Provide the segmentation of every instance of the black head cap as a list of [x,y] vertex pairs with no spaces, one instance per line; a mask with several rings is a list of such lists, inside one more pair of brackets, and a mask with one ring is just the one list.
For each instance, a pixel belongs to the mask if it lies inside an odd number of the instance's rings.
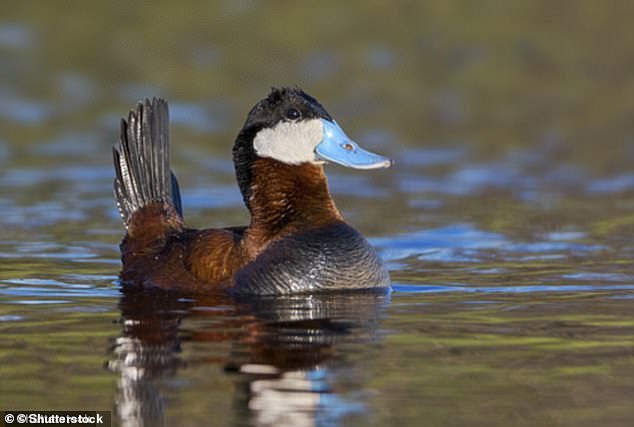
[[332,118],[319,102],[314,98],[298,88],[273,88],[267,97],[258,102],[251,110],[243,127],[242,132],[255,132],[268,127],[272,127],[279,122],[285,120],[298,120],[318,118],[324,118],[332,121]]

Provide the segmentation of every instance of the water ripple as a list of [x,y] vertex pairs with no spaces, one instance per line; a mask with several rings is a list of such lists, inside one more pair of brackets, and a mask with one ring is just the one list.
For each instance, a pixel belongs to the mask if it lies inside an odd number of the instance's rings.
[[[71,281],[64,281],[52,279],[30,278],[23,278],[0,280],[0,295],[12,297],[32,297],[33,299],[23,300],[12,300],[11,303],[22,304],[37,304],[70,303],[74,301],[68,300],[49,299],[53,298],[96,297],[106,297],[111,298],[119,296],[119,290],[114,286],[105,286],[96,284],[103,281],[104,276],[95,276],[93,277],[84,275],[80,277],[88,280],[87,283],[74,283]],[[114,282],[117,278],[114,276],[106,276],[109,282]]]
[[581,292],[617,290],[620,291],[634,291],[634,284],[620,285],[602,285],[598,286],[590,285],[547,285],[525,286],[471,286],[449,285],[414,285],[398,283],[393,283],[392,287],[394,292],[403,293],[441,293],[452,292],[475,293],[524,293],[547,292]]
[[413,257],[420,260],[442,262],[474,262],[481,261],[483,257],[489,257],[492,251],[502,255],[506,260],[517,259],[523,260],[554,259],[565,256],[571,253],[581,255],[608,249],[605,245],[583,243],[574,241],[574,237],[581,237],[585,234],[580,232],[574,234],[562,235],[546,235],[547,240],[532,242],[516,242],[499,233],[479,230],[469,224],[455,224],[435,229],[424,230],[402,235],[371,239],[372,243],[380,248],[383,258],[388,261],[395,261]]

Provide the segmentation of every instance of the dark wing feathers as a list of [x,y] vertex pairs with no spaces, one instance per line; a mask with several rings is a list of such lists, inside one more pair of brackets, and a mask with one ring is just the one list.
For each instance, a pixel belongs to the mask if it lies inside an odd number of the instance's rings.
[[160,202],[171,204],[182,218],[182,206],[176,178],[170,169],[169,148],[169,118],[167,102],[162,99],[154,98],[137,104],[137,108],[129,113],[127,121],[122,118],[120,140],[113,148],[113,157],[116,174],[114,185],[114,191],[117,204],[124,222],[127,226],[133,214],[138,210],[151,203]]

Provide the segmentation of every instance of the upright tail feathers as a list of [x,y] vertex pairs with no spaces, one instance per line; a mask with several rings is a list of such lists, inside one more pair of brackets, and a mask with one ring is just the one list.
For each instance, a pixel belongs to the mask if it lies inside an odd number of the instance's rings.
[[114,181],[114,192],[117,204],[124,223],[128,229],[132,217],[135,212],[144,207],[157,202],[173,206],[182,221],[182,208],[179,189],[177,181],[170,169],[169,153],[168,110],[167,102],[161,98],[155,98],[138,103],[136,110],[130,111],[127,121],[122,118],[120,140],[113,146],[113,154],[116,177]]

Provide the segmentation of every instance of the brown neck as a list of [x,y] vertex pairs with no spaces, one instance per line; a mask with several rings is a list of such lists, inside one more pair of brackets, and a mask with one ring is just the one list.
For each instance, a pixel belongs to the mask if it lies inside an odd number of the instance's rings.
[[252,215],[249,233],[254,239],[264,242],[297,230],[343,219],[329,193],[326,177],[324,173],[323,166],[306,163],[301,165],[288,165],[274,160],[261,158],[254,160],[251,166],[253,180],[250,187],[249,206]]

